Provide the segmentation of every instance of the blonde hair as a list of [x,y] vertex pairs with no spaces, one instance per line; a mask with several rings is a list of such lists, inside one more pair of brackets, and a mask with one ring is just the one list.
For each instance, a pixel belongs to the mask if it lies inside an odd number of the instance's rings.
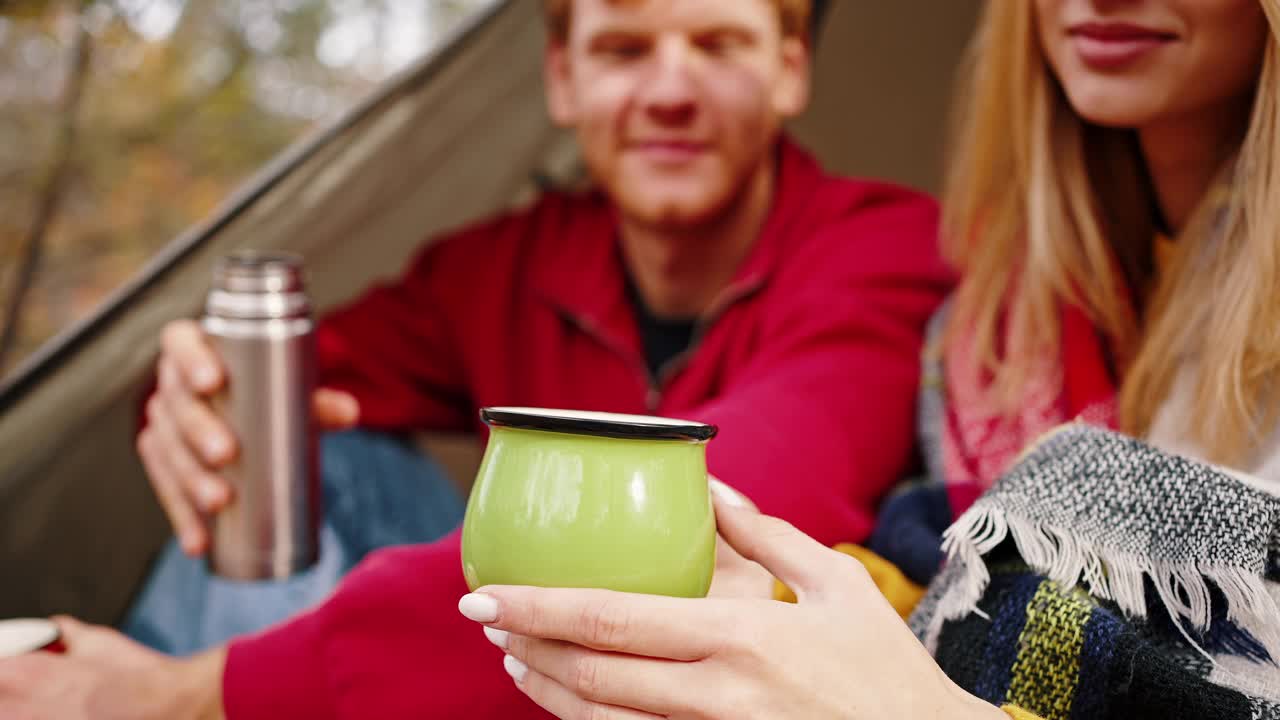
[[[967,332],[979,355],[974,365],[992,379],[990,399],[1001,412],[1012,412],[1038,358],[1059,351],[1059,306],[1063,301],[1078,304],[1107,337],[1122,373],[1119,408],[1122,427],[1135,435],[1145,434],[1188,357],[1201,361],[1185,432],[1217,462],[1239,461],[1275,420],[1273,387],[1280,365],[1280,81],[1280,0],[1260,0],[1271,29],[1247,132],[1230,173],[1225,198],[1207,198],[1180,237],[1178,259],[1161,272],[1150,289],[1150,243],[1155,234],[1149,186],[1133,132],[1089,126],[1074,112],[1048,66],[1035,29],[1034,3],[1029,0],[988,1],[959,93],[952,159],[944,193],[944,249],[964,275],[956,297],[948,345]],[[1139,318],[1128,294],[1152,290]]]
[[[812,9],[812,0],[770,0],[777,6],[783,35],[787,37],[807,37]],[[554,42],[563,43],[568,37],[571,24],[573,0],[543,0],[544,10],[549,35]],[[625,0],[611,0],[620,3]]]

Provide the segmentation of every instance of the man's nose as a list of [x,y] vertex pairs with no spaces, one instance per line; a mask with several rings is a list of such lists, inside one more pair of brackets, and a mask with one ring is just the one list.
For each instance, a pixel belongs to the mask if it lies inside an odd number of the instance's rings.
[[641,87],[640,100],[646,112],[655,120],[663,124],[687,124],[697,115],[700,83],[696,55],[688,41],[682,38],[665,38],[656,46],[650,70]]

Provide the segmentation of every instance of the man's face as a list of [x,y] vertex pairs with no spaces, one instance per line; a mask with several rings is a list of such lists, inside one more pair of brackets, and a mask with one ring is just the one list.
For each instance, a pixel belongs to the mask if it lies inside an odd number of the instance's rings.
[[768,0],[574,0],[571,31],[564,45],[552,45],[547,56],[548,98],[556,122],[575,128],[588,168],[627,217],[655,227],[694,227],[713,220],[732,206],[771,158],[770,149],[783,120],[800,112],[808,100],[808,54],[801,39],[783,38],[776,6]]

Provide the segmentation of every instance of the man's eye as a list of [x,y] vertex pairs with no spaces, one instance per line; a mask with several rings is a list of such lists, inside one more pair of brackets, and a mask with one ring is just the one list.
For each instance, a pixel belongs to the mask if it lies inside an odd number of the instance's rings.
[[643,57],[648,52],[648,45],[638,42],[625,42],[603,45],[597,48],[597,54],[612,60],[623,61],[635,60]]
[[697,38],[696,45],[701,51],[711,55],[725,55],[745,47],[748,42],[742,37],[734,34],[724,33],[718,33]]
[[721,55],[727,53],[731,49],[731,44],[722,38],[711,38],[702,40],[698,42],[698,47],[705,52],[714,55]]

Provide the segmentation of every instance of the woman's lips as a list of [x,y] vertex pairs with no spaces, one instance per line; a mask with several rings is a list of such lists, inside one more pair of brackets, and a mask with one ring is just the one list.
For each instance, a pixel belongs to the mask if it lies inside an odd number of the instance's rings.
[[1106,24],[1088,23],[1071,27],[1068,33],[1078,55],[1086,65],[1099,70],[1112,70],[1119,69],[1140,59],[1149,53],[1175,40],[1175,35],[1139,26],[1126,24]]

